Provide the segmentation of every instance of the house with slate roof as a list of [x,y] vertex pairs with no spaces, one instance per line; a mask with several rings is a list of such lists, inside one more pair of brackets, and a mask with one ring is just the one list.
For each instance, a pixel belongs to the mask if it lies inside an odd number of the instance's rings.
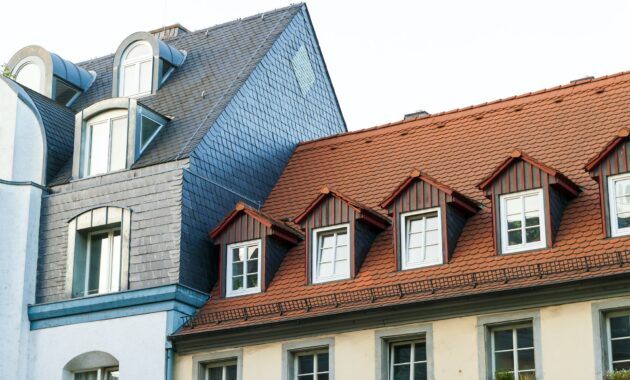
[[0,333],[6,344],[0,346],[0,378],[23,379],[51,378],[68,380],[173,379],[173,350],[167,338],[205,303],[219,275],[217,251],[207,233],[240,201],[258,209],[267,199],[298,143],[347,131],[306,6],[298,4],[193,32],[179,25],[131,34],[109,55],[79,63],[70,62],[36,45],[19,50],[8,62],[12,78],[0,77],[0,219],[4,227],[0,231]]
[[608,372],[630,368],[630,140],[630,73],[624,72],[434,115],[422,114],[399,122],[300,143],[261,210],[239,202],[210,232],[219,256],[218,278],[205,305],[169,338],[175,349],[179,379],[314,379],[409,380],[495,379],[500,372],[517,379],[603,379]]

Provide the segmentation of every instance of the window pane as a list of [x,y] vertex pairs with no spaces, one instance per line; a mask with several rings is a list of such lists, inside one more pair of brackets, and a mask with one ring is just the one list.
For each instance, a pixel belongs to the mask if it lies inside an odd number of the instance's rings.
[[537,212],[532,212],[526,213],[525,218],[525,225],[528,226],[536,226],[540,225],[539,213],[536,211]]
[[518,230],[510,231],[508,233],[508,245],[517,245],[522,243],[522,232],[519,228]]
[[422,232],[422,222],[423,224],[422,218],[418,219],[413,219],[408,222],[409,226],[408,228],[410,233],[421,232]]
[[430,261],[431,262],[435,261],[439,261],[441,257],[441,253],[438,245],[434,245],[428,246],[424,249],[426,249],[426,261]]
[[140,63],[140,74],[139,93],[147,93],[151,91],[152,81],[152,60],[148,60],[150,61],[145,61]]
[[610,322],[611,336],[612,338],[625,337],[630,337],[630,317],[626,316],[621,316],[619,317],[610,318]]
[[336,275],[343,275],[348,273],[349,268],[348,264],[348,260],[339,260],[335,262],[334,273]]
[[401,363],[406,363],[410,362],[411,349],[411,345],[409,344],[406,344],[402,345],[398,345],[394,346],[394,364]]
[[72,87],[61,80],[55,79],[55,91],[54,98],[57,103],[64,105],[68,105],[68,104],[78,92],[77,90]]
[[533,338],[533,329],[532,327],[529,327],[525,328],[521,328],[517,329],[517,347],[520,348],[525,348],[534,347]]
[[412,248],[407,250],[408,252],[408,259],[407,261],[411,263],[421,262],[422,260],[422,248]]
[[526,241],[527,243],[540,241],[540,227],[531,227],[526,229]]
[[328,353],[321,353],[317,355],[317,366],[318,372],[327,372],[329,368],[329,357]]
[[519,370],[528,370],[535,369],[534,358],[534,349],[529,349],[525,350],[517,350],[518,364]]
[[112,247],[112,257],[111,278],[110,291],[120,291],[121,260],[121,240],[120,231],[115,231],[114,233]]
[[209,380],[223,380],[222,377],[223,368],[221,367],[214,367],[208,369],[208,376]]
[[251,288],[259,286],[258,285],[258,276],[257,274],[247,275],[247,288]]
[[333,261],[333,256],[334,248],[326,248],[321,250],[320,258],[320,262],[324,263]]
[[88,155],[89,159],[89,165],[88,174],[91,175],[99,174],[107,172],[108,159],[109,125],[109,121],[105,121],[103,122],[97,123],[90,125],[90,136],[89,151]]
[[300,375],[298,376],[298,380],[311,380],[315,378],[313,374],[307,374],[305,375]]
[[434,230],[435,231],[430,231],[426,232],[426,244],[429,245],[437,245],[440,241],[440,235],[438,231]]
[[437,215],[433,215],[435,216],[427,216],[426,219],[426,230],[437,230],[439,227],[439,223]]
[[506,202],[506,211],[507,215],[520,214],[522,213],[522,202],[521,198],[515,198],[513,199],[507,199]]
[[337,246],[343,246],[348,244],[347,232],[339,232],[337,236]]
[[317,380],[328,380],[329,378],[329,374],[327,373],[323,374],[318,374],[317,376]]
[[232,289],[234,290],[238,290],[242,288],[243,288],[243,277],[241,276],[237,277],[233,277],[232,282]]
[[235,262],[239,261],[243,261],[243,258],[241,253],[241,249],[237,248],[234,248],[232,251],[232,261]]
[[520,229],[522,225],[521,217],[520,213],[515,215],[508,215],[507,218],[507,222],[508,230],[516,229]]
[[141,148],[144,149],[153,135],[156,133],[161,126],[160,124],[146,117],[142,117],[141,134]]
[[421,247],[423,243],[423,233],[419,232],[421,233],[413,233],[409,234],[408,244],[408,248],[412,248]]
[[89,371],[91,372],[75,373],[74,376],[74,380],[97,380],[97,371]]
[[394,366],[393,372],[394,372],[393,376],[394,380],[409,380],[410,378],[410,365],[406,364],[408,365]]
[[127,139],[127,118],[112,119],[112,132],[110,168],[111,171],[124,169],[126,165]]
[[495,367],[496,371],[514,371],[513,351],[507,351],[505,352],[499,352],[495,353]]
[[128,65],[123,67],[122,79],[123,81],[122,87],[123,91],[122,95],[127,96],[135,94],[138,92],[138,65],[134,64]]
[[226,379],[224,380],[237,380],[237,369],[236,365],[228,365],[230,366],[226,366]]
[[21,84],[35,91],[40,91],[41,83],[41,73],[40,69],[38,65],[34,63],[26,63],[20,67],[16,75],[16,81]]
[[101,255],[109,253],[109,244],[108,233],[103,234],[96,234],[91,236],[90,250],[89,255],[88,286],[88,294],[95,294],[99,292],[99,286],[101,278]]
[[321,247],[326,248],[330,248],[334,247],[335,243],[335,236],[333,235],[321,235],[322,242],[320,245]]
[[613,361],[626,360],[630,360],[630,339],[623,339],[619,340],[612,340],[612,357]]
[[426,361],[426,344],[424,343],[416,343],[415,346],[414,361]]
[[615,192],[617,197],[628,195],[630,195],[630,179],[625,179],[627,180],[620,180],[615,182]]
[[630,362],[622,362],[620,363],[613,363],[613,368],[615,371],[620,370],[630,370]]
[[248,259],[257,259],[258,257],[258,247],[254,246],[250,246],[249,248],[248,246]]
[[131,48],[128,52],[125,58],[128,60],[132,59],[136,59],[144,57],[149,56],[152,54],[150,47],[145,43],[139,43]]
[[336,253],[336,259],[337,261],[341,260],[345,260],[349,259],[349,247],[347,246],[341,246],[343,247],[338,247]]
[[106,372],[104,380],[119,380],[120,378],[118,369],[111,369]]
[[500,330],[494,332],[494,350],[497,351],[505,350],[513,348],[513,332],[510,328],[510,330]]
[[541,208],[540,207],[539,201],[540,197],[537,193],[536,195],[531,195],[527,196],[524,198],[525,208],[525,212],[537,211]]
[[333,273],[333,263],[322,263],[321,265],[320,263],[320,268],[319,275],[322,277],[327,277],[332,275]]
[[242,262],[232,263],[232,272],[233,276],[239,276],[243,274],[243,264]]
[[625,228],[630,227],[630,213],[624,213],[622,214],[618,214],[617,217],[618,228]]
[[425,363],[418,363],[414,365],[414,379],[412,380],[426,380],[427,378],[427,364]]
[[252,260],[248,260],[247,263],[247,273],[249,274],[258,272],[258,260],[256,259]]
[[297,373],[300,374],[308,374],[313,373],[314,368],[313,363],[313,355],[301,355],[297,357],[298,366]]

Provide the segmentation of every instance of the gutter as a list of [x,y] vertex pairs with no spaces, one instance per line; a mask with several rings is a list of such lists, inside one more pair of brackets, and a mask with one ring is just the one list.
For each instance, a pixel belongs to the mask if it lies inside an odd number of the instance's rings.
[[35,187],[47,192],[51,189],[43,185],[30,181],[12,181],[8,180],[0,179],[0,184],[12,186],[30,186]]

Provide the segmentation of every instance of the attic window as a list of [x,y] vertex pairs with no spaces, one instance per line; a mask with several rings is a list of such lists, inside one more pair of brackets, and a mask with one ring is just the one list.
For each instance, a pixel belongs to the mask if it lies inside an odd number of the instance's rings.
[[335,280],[346,279],[350,277],[349,233],[349,225],[342,225],[315,229],[313,232],[313,244],[315,244],[313,251],[313,283],[321,283]]
[[151,93],[153,77],[153,60],[151,47],[146,41],[140,41],[130,45],[123,55],[120,67],[120,92],[119,96],[139,96]]
[[630,235],[630,174],[627,173],[620,175],[608,177],[609,201],[609,212],[611,224],[611,235],[615,237],[620,236]]
[[27,62],[18,67],[15,71],[15,78],[17,82],[37,92],[41,92],[41,84],[42,70],[40,66],[36,63],[32,61],[27,61]]
[[71,106],[73,102],[77,99],[81,92],[73,86],[62,80],[58,78],[54,78],[53,87],[53,100],[62,105]]
[[127,152],[128,116],[126,110],[119,110],[107,112],[89,120],[86,124],[84,131],[83,164],[83,173],[87,176],[91,176],[124,169],[126,166]]
[[300,47],[293,57],[291,62],[293,70],[295,74],[300,88],[303,95],[306,95],[310,90],[314,84],[316,79],[315,75],[310,59],[308,52],[305,46],[301,45]]
[[162,127],[160,123],[147,116],[141,116],[140,141],[140,152],[144,151],[144,150],[154,138]]
[[541,248],[545,247],[546,243],[544,206],[542,189],[536,190],[504,195],[500,197],[502,245],[502,253],[510,253]]
[[226,294],[228,297],[233,296],[242,295],[260,292],[261,288],[260,273],[261,275],[261,261],[260,257],[261,247],[261,240],[256,240],[248,242],[232,244],[227,247],[228,256],[227,271],[227,277],[228,281]]
[[440,264],[443,263],[441,223],[440,208],[426,210],[406,213],[401,215],[401,225],[404,229],[402,236],[402,246],[401,269],[408,269]]

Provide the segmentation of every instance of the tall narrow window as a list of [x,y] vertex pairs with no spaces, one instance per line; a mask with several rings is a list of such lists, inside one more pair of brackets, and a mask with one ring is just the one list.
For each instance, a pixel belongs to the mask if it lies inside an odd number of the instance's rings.
[[501,231],[502,253],[510,253],[542,248],[546,247],[546,237],[543,196],[542,189],[504,195],[500,197],[501,220]]
[[626,174],[610,177],[608,178],[609,200],[608,198],[611,229],[612,236],[621,236],[630,234],[630,174]]
[[126,168],[127,156],[127,141],[128,127],[127,112],[116,111],[112,111],[88,121],[85,130],[83,157],[83,170],[84,176],[92,176]]
[[313,257],[313,283],[320,283],[334,280],[350,278],[350,254],[348,234],[349,226],[336,226],[317,229],[313,231],[314,238]]
[[323,349],[315,351],[295,353],[294,358],[294,371],[295,377],[291,380],[328,380],[330,376],[329,361],[329,354],[327,349]]
[[423,341],[412,341],[410,342],[390,343],[390,366],[389,371],[391,380],[427,380],[427,362],[426,343]]
[[527,323],[522,325],[498,327],[491,330],[491,336],[492,368],[495,375],[498,373],[506,373],[513,374],[515,379],[524,380],[533,380],[536,372],[535,368],[535,353],[533,331],[532,323]]
[[153,61],[152,50],[148,43],[141,41],[133,44],[128,47],[123,56],[120,67],[120,81],[119,86],[120,96],[138,96],[151,93],[153,77]]
[[402,269],[408,269],[443,263],[441,226],[440,209],[435,209],[426,211],[406,213],[401,215],[402,234],[401,235],[401,265]]
[[237,380],[237,366],[235,362],[229,362],[225,363],[213,363],[209,364],[206,368],[206,380]]
[[84,241],[84,249],[76,250],[74,262],[73,297],[81,297],[96,294],[100,294],[114,292],[120,290],[121,271],[121,241],[120,228],[105,230],[90,232],[81,237]]
[[261,246],[261,240],[228,245],[227,250],[228,259],[227,262],[227,277],[226,296],[234,296],[259,292],[261,288],[260,284],[261,262],[260,258]]
[[608,367],[609,371],[626,370],[630,370],[630,312],[623,312],[611,313],[607,319],[607,333],[608,337],[607,341],[608,357]]

